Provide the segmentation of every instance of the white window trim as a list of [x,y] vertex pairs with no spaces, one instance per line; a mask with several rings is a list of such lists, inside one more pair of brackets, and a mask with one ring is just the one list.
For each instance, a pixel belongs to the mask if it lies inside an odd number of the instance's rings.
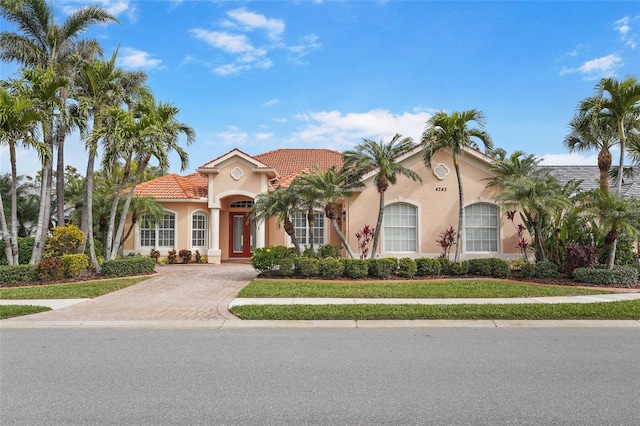
[[[328,219],[327,219],[324,211],[318,209],[313,211],[316,213],[320,213],[324,216],[323,237],[323,243],[319,244],[314,244],[314,248],[317,249],[319,245],[323,245],[328,243]],[[287,247],[294,247],[291,237],[285,232],[285,236],[287,244],[286,243]],[[306,229],[308,234],[307,212],[305,210],[303,213],[304,214],[305,222],[307,225]],[[306,248],[310,247],[310,244],[305,244],[299,243],[302,250],[306,249]]]
[[156,247],[146,246],[142,246],[140,241],[141,221],[136,224],[136,237],[135,244],[136,250],[148,250],[152,249],[169,251],[168,250],[176,249],[175,245],[178,241],[179,227],[177,226],[178,222],[178,216],[176,212],[168,209],[163,209],[163,217],[165,213],[173,214],[174,218],[174,246],[160,246],[159,243],[158,224],[156,221]]
[[[190,230],[189,228],[190,243],[192,251],[198,249],[198,250],[203,249],[207,249],[209,244],[209,215],[206,211],[202,210],[197,210],[192,212],[190,216]],[[204,240],[205,244],[202,246],[193,245],[193,230],[194,232],[193,223],[193,219],[195,215],[201,215],[205,217]]]
[[[501,236],[502,232],[501,223],[501,218],[500,214],[501,210],[499,206],[494,202],[486,200],[476,200],[465,205],[465,213],[463,227],[464,225],[464,232],[462,236],[462,244],[463,252],[475,255],[478,254],[491,254],[502,253],[502,240]],[[497,237],[497,251],[468,251],[466,248],[466,243],[467,239],[466,237],[467,223],[468,223],[467,219],[466,208],[477,204],[487,204],[492,206],[496,208],[496,213],[497,223],[496,227],[497,233],[496,239]]]
[[412,206],[416,208],[416,251],[385,251],[384,224],[384,219],[382,224],[383,228],[380,234],[380,251],[381,255],[388,254],[394,255],[399,254],[417,254],[421,253],[421,221],[422,217],[421,208],[421,204],[413,201],[400,198],[387,202],[386,201],[384,208],[393,204],[407,204]]

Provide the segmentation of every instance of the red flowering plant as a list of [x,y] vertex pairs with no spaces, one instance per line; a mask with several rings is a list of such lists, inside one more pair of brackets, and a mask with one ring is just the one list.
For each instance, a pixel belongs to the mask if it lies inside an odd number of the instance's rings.
[[529,245],[529,241],[524,237],[524,233],[527,228],[522,224],[515,224],[515,218],[516,210],[511,210],[506,212],[507,219],[513,224],[517,231],[518,237],[518,243],[516,247],[519,248],[525,261],[529,261],[526,253],[528,249],[530,249]]
[[446,229],[439,234],[439,238],[436,241],[441,248],[442,246],[443,252],[440,257],[443,258],[449,259],[450,250],[452,246],[456,244],[456,232],[451,225],[448,229]]
[[360,258],[363,259],[367,258],[370,248],[371,243],[376,229],[366,224],[361,231],[355,233],[356,238],[357,236],[360,254]]

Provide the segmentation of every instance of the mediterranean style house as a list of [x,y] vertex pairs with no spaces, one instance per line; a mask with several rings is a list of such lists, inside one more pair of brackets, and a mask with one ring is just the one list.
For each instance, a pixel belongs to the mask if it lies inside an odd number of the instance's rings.
[[[124,254],[133,253],[149,254],[151,249],[157,249],[164,258],[170,249],[197,251],[211,263],[250,258],[253,248],[292,244],[282,227],[277,227],[275,218],[256,224],[248,220],[249,211],[257,195],[291,183],[296,176],[315,167],[326,169],[332,165],[342,166],[342,153],[325,149],[279,149],[252,156],[238,149],[234,149],[202,165],[192,174],[185,176],[171,174],[137,185],[135,195],[154,197],[164,208],[164,220],[156,222],[144,215],[136,220],[134,230],[124,244]],[[421,175],[423,182],[415,182],[402,176],[386,192],[384,221],[377,257],[438,257],[443,251],[436,241],[440,233],[450,226],[458,227],[458,189],[451,153],[439,152],[432,159],[432,168],[427,168],[422,159],[422,147],[416,147],[414,151],[396,160]],[[486,188],[485,178],[493,177],[489,169],[491,159],[476,150],[468,150],[460,158],[465,206],[465,224],[462,235],[461,259],[480,257],[496,257],[511,259],[519,257],[516,230],[495,202],[497,188]],[[342,212],[339,224],[355,254],[359,252],[356,234],[365,225],[376,226],[379,196],[371,173],[363,178],[364,188],[347,199],[341,201]],[[313,239],[315,246],[329,243],[340,247],[342,255],[347,254],[322,211],[317,211],[313,235],[309,235],[305,211],[291,217],[300,244],[306,246]]]

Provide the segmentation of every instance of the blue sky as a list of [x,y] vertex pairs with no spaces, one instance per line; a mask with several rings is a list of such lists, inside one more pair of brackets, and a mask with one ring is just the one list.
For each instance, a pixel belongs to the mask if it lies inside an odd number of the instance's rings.
[[[569,155],[562,142],[579,101],[593,94],[598,79],[609,76],[621,79],[630,74],[640,77],[640,2],[626,1],[501,2],[297,1],[232,2],[188,0],[100,0],[86,1],[54,0],[54,7],[58,24],[74,8],[91,3],[109,9],[122,23],[95,27],[85,35],[99,40],[107,57],[119,46],[118,64],[123,68],[146,70],[150,87],[158,100],[174,103],[181,111],[179,119],[196,130],[196,142],[187,148],[191,161],[186,173],[236,147],[252,155],[284,147],[350,149],[364,138],[389,140],[396,132],[418,140],[429,117],[437,110],[454,111],[476,108],[485,113],[487,127],[496,147],[536,154],[548,164],[596,164],[596,153]],[[69,140],[68,163],[83,171],[86,157],[76,136]],[[18,159],[19,174],[32,174],[38,169],[34,152],[26,152]],[[16,65],[1,63],[0,78],[15,77]],[[7,150],[0,149],[0,174],[9,171]],[[170,171],[180,173],[175,157]],[[0,21],[3,30],[12,28]]]

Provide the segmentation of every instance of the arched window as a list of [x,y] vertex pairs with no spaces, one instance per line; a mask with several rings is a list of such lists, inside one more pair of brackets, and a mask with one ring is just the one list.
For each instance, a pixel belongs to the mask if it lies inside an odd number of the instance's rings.
[[175,244],[175,214],[167,212],[165,211],[162,222],[157,222],[152,217],[147,214],[143,214],[141,218],[139,227],[140,231],[140,246],[153,248],[162,247],[174,248]]
[[465,248],[466,252],[498,252],[498,216],[499,218],[498,208],[494,205],[486,203],[477,203],[465,207]]
[[[307,219],[307,211],[301,211],[293,214],[290,219],[295,229],[295,234],[299,244],[306,247],[311,246],[311,237]],[[315,215],[313,231],[313,237],[314,247],[318,247],[321,245],[325,244],[325,213],[320,211],[314,211]]]
[[192,216],[192,233],[191,246],[194,247],[204,248],[207,247],[207,216],[202,213],[194,213]]
[[406,203],[395,203],[386,206],[384,211],[383,224],[384,252],[417,252],[417,207]]

